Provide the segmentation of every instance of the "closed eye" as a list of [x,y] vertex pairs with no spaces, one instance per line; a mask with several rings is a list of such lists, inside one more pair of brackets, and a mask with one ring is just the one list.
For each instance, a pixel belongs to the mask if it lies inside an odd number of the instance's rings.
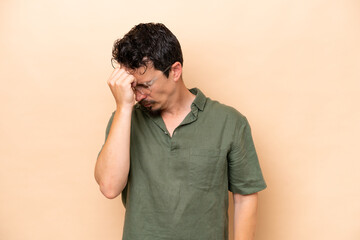
[[155,79],[153,79],[147,82],[145,82],[141,84],[137,84],[137,86],[144,87],[145,88],[149,88],[153,83]]

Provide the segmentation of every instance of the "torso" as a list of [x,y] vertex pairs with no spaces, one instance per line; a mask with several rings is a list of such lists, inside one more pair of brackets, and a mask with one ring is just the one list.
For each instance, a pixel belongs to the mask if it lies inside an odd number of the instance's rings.
[[[130,157],[130,168],[128,184],[122,193],[122,200],[126,210],[126,214],[123,233],[123,240],[141,240],[155,233],[157,239],[189,239],[228,240],[228,192],[230,188],[255,191],[265,187],[260,177],[260,172],[254,146],[251,142],[245,146],[246,151],[231,151],[233,144],[239,142],[237,138],[243,134],[234,134],[243,129],[248,129],[246,118],[235,110],[210,99],[206,99],[204,95],[198,91],[199,99],[195,101],[190,114],[185,111],[177,116],[171,115],[166,115],[162,118],[158,115],[152,115],[137,105],[133,111],[132,118]],[[252,141],[248,131],[244,138]],[[246,158],[246,164],[242,161]],[[217,226],[210,229],[209,226]]]
[[180,124],[188,114],[191,111],[182,114],[182,115],[174,117],[170,117],[162,116],[162,118],[168,131],[170,136],[172,137],[174,131]]
[[175,129],[179,126],[186,117],[191,111],[191,105],[194,100],[196,96],[196,95],[190,92],[187,93],[191,95],[187,97],[189,101],[187,109],[178,115],[174,116],[173,116],[169,114],[161,114],[161,116],[169,133],[170,137],[172,137]]

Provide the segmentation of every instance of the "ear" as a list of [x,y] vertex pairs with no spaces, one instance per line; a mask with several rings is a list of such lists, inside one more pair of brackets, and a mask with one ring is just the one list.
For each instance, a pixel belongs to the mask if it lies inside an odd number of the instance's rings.
[[180,62],[175,62],[171,67],[171,69],[170,74],[175,82],[176,82],[180,79],[181,79],[182,70],[182,66]]

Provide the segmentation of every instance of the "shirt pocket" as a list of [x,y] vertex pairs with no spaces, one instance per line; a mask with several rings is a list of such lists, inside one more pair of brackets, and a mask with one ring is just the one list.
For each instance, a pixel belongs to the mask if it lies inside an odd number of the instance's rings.
[[195,188],[207,191],[212,188],[226,183],[224,181],[228,179],[225,177],[226,171],[226,152],[225,150],[210,148],[190,148],[189,165],[189,185]]

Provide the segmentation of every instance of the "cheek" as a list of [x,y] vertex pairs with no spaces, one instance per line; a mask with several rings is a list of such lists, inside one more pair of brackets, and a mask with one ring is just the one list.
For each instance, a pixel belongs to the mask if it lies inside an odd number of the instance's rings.
[[167,99],[168,97],[168,96],[172,95],[174,89],[168,81],[170,80],[166,79],[158,79],[158,82],[156,82],[153,89],[152,88],[151,98],[154,98],[154,100],[159,101],[163,101]]
[[157,100],[161,99],[166,98],[167,94],[168,96],[168,91],[167,93],[166,88],[155,88],[152,90],[151,97]]

